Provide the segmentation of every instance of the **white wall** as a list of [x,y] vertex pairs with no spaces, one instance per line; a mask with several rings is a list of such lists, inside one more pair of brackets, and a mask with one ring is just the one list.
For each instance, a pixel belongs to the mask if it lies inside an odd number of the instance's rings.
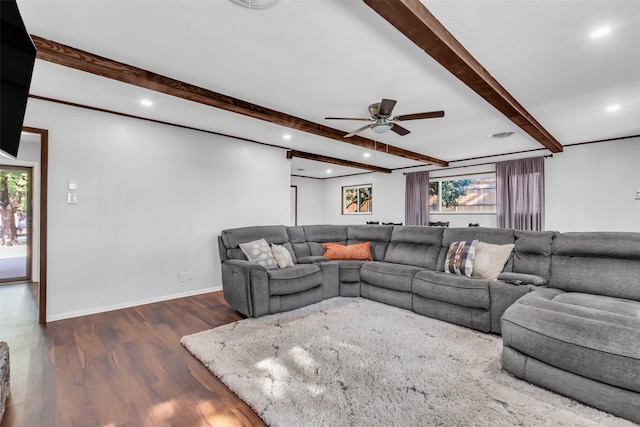
[[640,190],[640,137],[621,141],[567,147],[563,153],[557,154],[545,161],[545,194],[546,214],[545,229],[561,231],[627,231],[640,232],[640,200],[636,199],[636,192]]
[[291,185],[297,185],[298,207],[298,225],[322,224],[325,222],[323,209],[324,203],[324,181],[319,179],[304,178],[298,177],[291,177]]
[[[400,172],[395,172],[391,174],[372,173],[347,177],[324,180],[324,223],[331,224],[364,224],[369,221],[404,223],[405,176]],[[372,184],[372,214],[342,215],[342,205],[341,198],[343,186],[361,185],[362,184]]]
[[[49,130],[48,225],[48,296],[47,318],[52,320],[208,291],[222,287],[217,247],[217,235],[224,228],[261,224],[286,224],[289,219],[290,170],[284,150],[235,140],[223,137],[30,99],[24,125]],[[67,204],[68,180],[77,181],[78,204]],[[181,284],[179,273],[191,271],[194,279]]]

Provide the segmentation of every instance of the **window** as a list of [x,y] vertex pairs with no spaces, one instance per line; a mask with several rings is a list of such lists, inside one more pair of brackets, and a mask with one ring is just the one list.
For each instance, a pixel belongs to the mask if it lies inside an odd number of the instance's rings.
[[342,215],[353,214],[372,214],[372,184],[365,184],[363,185],[342,187]]
[[430,179],[429,190],[429,205],[430,213],[451,213],[455,212],[472,213],[495,213],[496,209],[496,180],[495,173],[488,174],[438,178]]

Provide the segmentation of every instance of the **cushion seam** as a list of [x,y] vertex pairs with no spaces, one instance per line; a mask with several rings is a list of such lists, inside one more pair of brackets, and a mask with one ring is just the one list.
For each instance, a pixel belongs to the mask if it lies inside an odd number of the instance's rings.
[[[485,288],[469,287],[461,286],[457,286],[448,284],[444,284],[433,282],[423,279],[419,277],[414,277],[414,279],[422,281],[422,282],[434,284],[440,286],[445,286],[458,289],[480,290],[484,290],[489,291],[489,285]],[[486,279],[477,279],[480,280],[488,280]],[[460,277],[468,277],[466,276],[461,276],[460,274]],[[457,276],[459,275],[454,275]]]

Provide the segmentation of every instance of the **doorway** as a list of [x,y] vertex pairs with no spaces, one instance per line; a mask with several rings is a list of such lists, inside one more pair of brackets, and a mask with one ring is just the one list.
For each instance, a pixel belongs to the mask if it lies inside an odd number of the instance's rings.
[[[0,159],[1,167],[25,167],[31,169],[31,183],[29,191],[31,195],[31,213],[27,218],[26,225],[31,235],[30,245],[32,262],[31,268],[27,269],[31,277],[30,293],[38,307],[38,319],[41,324],[46,323],[47,292],[47,238],[48,150],[48,130],[39,128],[23,127],[17,159]],[[10,292],[11,286],[4,287],[0,285],[0,295],[4,289]]]
[[32,263],[32,189],[33,171],[31,167],[13,166],[0,165],[0,284],[31,281]]

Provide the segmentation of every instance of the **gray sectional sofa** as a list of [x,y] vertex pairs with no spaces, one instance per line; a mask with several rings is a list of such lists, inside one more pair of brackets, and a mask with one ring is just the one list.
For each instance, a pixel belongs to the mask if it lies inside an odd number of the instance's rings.
[[[299,227],[259,226],[223,230],[219,238],[224,296],[231,306],[246,316],[255,317],[293,309],[338,296],[360,296],[417,312],[424,315],[486,332],[502,334],[504,345],[502,360],[503,368],[516,376],[636,422],[640,422],[640,233],[578,233],[532,232],[486,228],[453,228],[381,225],[312,225]],[[513,244],[514,248],[504,268],[506,281],[462,276],[444,272],[445,260],[451,242],[475,239],[492,244]],[[283,246],[292,254],[294,266],[268,270],[256,263],[247,260],[239,245],[259,239]],[[372,261],[327,261],[322,243],[354,244],[370,242]]]

